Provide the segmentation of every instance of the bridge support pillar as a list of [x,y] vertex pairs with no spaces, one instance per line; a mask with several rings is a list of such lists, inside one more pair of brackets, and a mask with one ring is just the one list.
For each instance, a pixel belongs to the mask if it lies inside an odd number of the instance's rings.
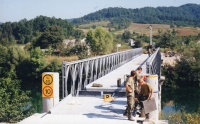
[[157,124],[159,118],[158,105],[159,98],[158,97],[159,90],[158,86],[159,88],[158,79],[158,75],[148,75],[146,81],[146,82],[152,86],[153,90],[152,98],[153,97],[154,97],[156,102],[156,108],[158,109],[149,113],[149,120],[150,120]]
[[59,103],[59,73],[55,72],[46,72],[42,73],[42,108],[43,112],[49,112],[50,109],[54,106]]

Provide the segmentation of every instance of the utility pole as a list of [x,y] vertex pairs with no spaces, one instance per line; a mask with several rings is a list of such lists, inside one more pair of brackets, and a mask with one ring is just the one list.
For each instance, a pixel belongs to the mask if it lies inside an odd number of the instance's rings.
[[152,26],[150,24],[150,45],[152,45]]

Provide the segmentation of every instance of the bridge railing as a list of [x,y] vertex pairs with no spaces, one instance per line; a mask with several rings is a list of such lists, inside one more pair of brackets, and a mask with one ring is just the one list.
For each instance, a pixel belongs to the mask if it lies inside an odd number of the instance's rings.
[[101,56],[86,59],[70,62],[63,61],[62,66],[62,94],[63,98],[69,94],[71,94],[72,96],[76,96],[80,95],[78,94],[80,90],[85,88],[87,84],[88,84],[99,78],[116,69],[126,63],[130,61],[136,57],[142,54],[142,48],[136,48],[138,49],[126,50],[128,51],[119,52]]
[[146,63],[146,70],[147,72],[145,73],[153,75],[156,74],[158,75],[158,79],[160,79],[161,73],[161,57],[160,48],[157,48],[155,52],[149,57]]

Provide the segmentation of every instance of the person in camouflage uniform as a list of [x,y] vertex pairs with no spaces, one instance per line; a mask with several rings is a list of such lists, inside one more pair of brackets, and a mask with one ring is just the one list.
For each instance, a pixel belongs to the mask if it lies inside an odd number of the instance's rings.
[[[151,86],[142,79],[144,78],[140,78],[139,80],[139,84],[141,87],[141,88],[138,98],[139,101],[141,106],[141,109],[145,108],[144,107],[142,103],[142,101],[147,100],[151,100],[153,92],[153,90]],[[148,115],[150,114],[146,114],[146,116],[147,120],[149,118]]]
[[127,107],[124,114],[122,115],[126,116],[126,115],[128,116],[128,120],[133,121],[135,120],[132,118],[132,112],[134,104],[134,95],[135,97],[134,92],[134,88],[135,90],[134,86],[136,82],[135,77],[136,79],[137,74],[136,71],[131,71],[131,75],[130,76],[126,82],[126,89],[127,103]]

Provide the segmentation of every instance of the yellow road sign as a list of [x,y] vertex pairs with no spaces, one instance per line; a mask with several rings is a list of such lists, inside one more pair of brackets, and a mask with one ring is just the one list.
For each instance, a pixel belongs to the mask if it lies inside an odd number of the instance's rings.
[[43,79],[42,77],[43,82],[45,85],[49,85],[53,83],[53,74],[43,74]]
[[43,96],[41,97],[51,97],[49,98],[53,97],[53,89],[49,86],[45,86],[44,88],[43,86],[42,93]]
[[52,74],[42,74],[42,97],[45,97],[50,98],[54,97],[54,93],[53,88],[54,90],[53,83],[54,83],[53,80],[54,75]]
[[111,94],[104,94],[104,99],[106,99],[111,98]]

